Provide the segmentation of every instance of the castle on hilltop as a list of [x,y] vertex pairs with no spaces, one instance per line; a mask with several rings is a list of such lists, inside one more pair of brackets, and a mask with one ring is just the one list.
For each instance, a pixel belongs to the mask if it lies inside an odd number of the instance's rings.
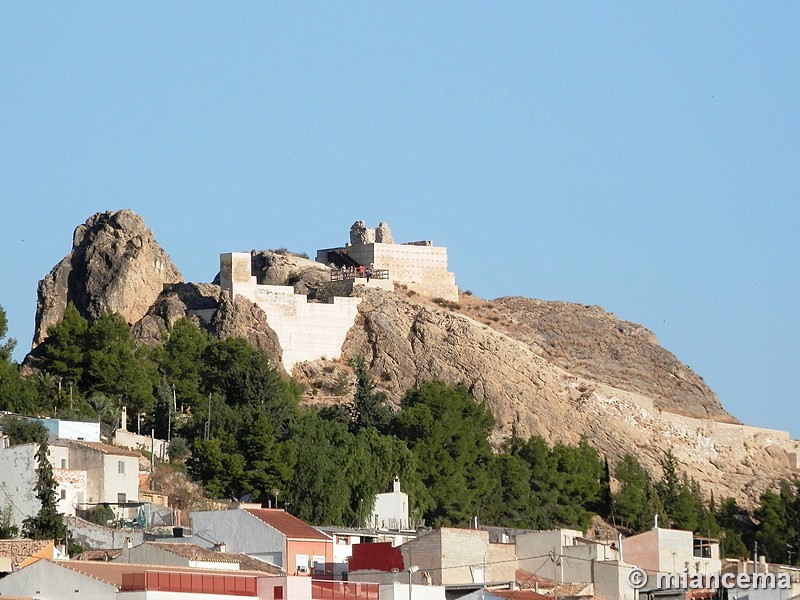
[[[225,253],[220,255],[220,286],[234,299],[239,296],[257,304],[266,314],[268,326],[276,332],[282,351],[282,364],[288,373],[299,362],[321,359],[339,359],[346,335],[355,322],[361,297],[331,297],[328,303],[309,302],[306,294],[296,294],[293,286],[259,284],[251,253]],[[459,300],[454,273],[448,272],[447,248],[434,246],[429,240],[400,244],[394,243],[389,226],[383,222],[376,228],[367,228],[363,221],[358,221],[350,228],[350,243],[342,247],[317,250],[316,261],[331,266],[331,281],[341,282],[347,292],[360,285],[393,291],[396,283],[421,295],[453,301]]]
[[458,300],[458,289],[455,282],[455,275],[448,271],[447,248],[434,246],[431,241],[417,241],[399,244],[394,242],[389,225],[382,221],[377,228],[366,227],[363,221],[357,221],[350,227],[350,242],[344,247],[322,249],[317,251],[316,260],[321,263],[347,268],[370,267],[374,270],[385,271],[392,290],[394,282],[425,296],[442,298],[454,302]]

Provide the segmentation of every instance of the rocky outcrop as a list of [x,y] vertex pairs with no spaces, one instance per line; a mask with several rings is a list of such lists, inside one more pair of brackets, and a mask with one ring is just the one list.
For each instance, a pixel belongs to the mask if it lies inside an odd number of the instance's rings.
[[212,314],[219,306],[221,299],[221,290],[218,285],[210,284],[178,283],[165,285],[164,290],[142,319],[133,325],[131,332],[134,339],[151,346],[160,343],[165,332],[179,319],[185,317],[189,318],[200,326],[206,326],[210,321]]
[[47,336],[47,328],[61,320],[68,303],[72,302],[83,316],[93,320],[106,311],[119,313],[132,325],[143,317],[162,291],[163,284],[180,282],[183,278],[166,253],[157,243],[142,219],[129,209],[115,212],[97,213],[75,229],[72,250],[39,284],[36,319],[33,346],[39,345]]
[[232,301],[228,292],[223,292],[218,310],[213,316],[208,329],[212,334],[221,339],[236,337],[244,338],[253,346],[263,351],[268,355],[273,366],[283,372],[282,361],[282,352],[277,334],[268,326],[266,315],[258,305],[243,298],[239,297]]
[[[404,390],[427,379],[438,378],[452,384],[465,383],[478,402],[486,403],[496,418],[495,445],[516,430],[521,436],[540,435],[550,442],[577,443],[584,435],[613,462],[628,452],[636,453],[645,467],[658,477],[661,457],[670,449],[702,486],[746,500],[742,492],[763,490],[770,480],[786,476],[790,471],[786,452],[798,447],[778,432],[750,429],[705,419],[688,418],[659,410],[649,397],[570,372],[550,362],[522,340],[459,313],[423,303],[413,303],[400,295],[359,287],[362,300],[356,325],[350,332],[344,346],[343,357],[364,356],[380,384],[395,402]],[[680,403],[678,396],[693,390],[675,387],[672,401]],[[632,334],[650,344],[655,341],[642,330]],[[727,414],[719,407],[720,416]]]
[[259,284],[293,285],[296,294],[306,294],[312,299],[316,297],[316,292],[326,283],[330,281],[331,270],[328,266],[288,252],[258,251],[251,251],[252,259],[252,268]]
[[491,301],[492,321],[493,327],[525,343],[533,352],[574,375],[647,396],[654,400],[656,408],[700,418],[710,417],[723,420],[734,420],[723,408],[716,395],[700,377],[659,344],[655,334],[641,325],[619,319],[600,307],[563,302],[537,300],[519,297],[506,297]]

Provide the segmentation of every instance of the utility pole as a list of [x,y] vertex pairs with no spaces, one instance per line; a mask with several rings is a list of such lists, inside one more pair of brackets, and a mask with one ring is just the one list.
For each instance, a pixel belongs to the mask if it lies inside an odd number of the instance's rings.
[[205,440],[209,440],[210,436],[211,411],[211,394],[209,391],[208,398],[208,405],[207,420],[205,426]]
[[175,409],[176,405],[176,391],[175,384],[172,384],[172,389],[173,401],[172,406],[168,407],[168,431],[167,442],[169,443],[171,439],[171,417],[172,413]]
[[754,543],[754,561],[753,574],[759,573],[758,572],[758,544],[757,539]]

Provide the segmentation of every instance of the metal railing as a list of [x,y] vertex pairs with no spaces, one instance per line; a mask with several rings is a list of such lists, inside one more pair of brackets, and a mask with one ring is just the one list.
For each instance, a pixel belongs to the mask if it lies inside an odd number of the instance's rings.
[[346,268],[348,269],[342,269],[331,271],[331,281],[344,281],[360,279],[367,279],[367,273],[369,273],[369,279],[384,280],[389,280],[389,270],[385,269],[376,269],[371,271],[367,269]]

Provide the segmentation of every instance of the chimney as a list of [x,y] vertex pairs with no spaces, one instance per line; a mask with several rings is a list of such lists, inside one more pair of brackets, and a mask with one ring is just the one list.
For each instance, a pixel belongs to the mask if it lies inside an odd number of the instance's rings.
[[121,418],[120,429],[124,431],[127,431],[127,407],[123,405],[121,413]]
[[393,482],[393,492],[398,493],[401,491],[400,484],[400,480],[398,476],[395,476]]

